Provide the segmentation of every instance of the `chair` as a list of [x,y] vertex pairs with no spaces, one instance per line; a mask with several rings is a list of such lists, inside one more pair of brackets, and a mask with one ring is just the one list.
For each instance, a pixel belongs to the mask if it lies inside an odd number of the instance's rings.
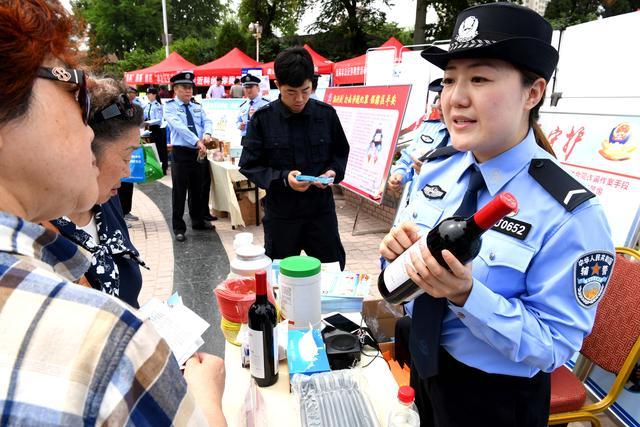
[[549,420],[550,425],[567,423],[575,421],[590,421],[593,427],[602,425],[596,415],[608,409],[616,400],[640,355],[640,262],[635,262],[624,255],[640,260],[640,252],[627,248],[616,248],[616,262],[605,294],[599,305],[592,332],[585,340],[580,351],[579,362],[584,364],[584,359],[616,375],[615,379],[606,396],[596,402],[585,405],[587,393],[584,383],[576,374],[563,365],[551,374],[551,414]]

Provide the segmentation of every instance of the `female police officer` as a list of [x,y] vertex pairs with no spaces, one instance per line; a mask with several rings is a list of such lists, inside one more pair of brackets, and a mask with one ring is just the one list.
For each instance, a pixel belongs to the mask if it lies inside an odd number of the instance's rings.
[[[437,198],[432,191],[421,191],[401,214],[407,220],[387,234],[379,247],[386,260],[393,260],[423,233],[445,218],[485,204],[500,191],[511,191],[519,201],[519,211],[500,222],[484,235],[480,255],[471,263],[463,266],[449,251],[442,251],[450,271],[439,265],[425,246],[414,252],[405,268],[412,280],[427,293],[414,301],[410,346],[412,359],[411,383],[416,390],[422,425],[455,426],[478,425],[507,426],[546,426],[549,408],[550,388],[549,373],[570,359],[592,327],[597,303],[605,289],[613,266],[614,250],[604,212],[597,200],[554,161],[548,143],[534,122],[543,99],[546,85],[557,63],[558,54],[550,44],[552,29],[544,19],[527,8],[505,3],[493,3],[467,9],[459,14],[448,53],[432,46],[421,53],[426,60],[445,70],[441,103],[453,145],[434,151],[422,168],[417,185],[424,190],[439,188]],[[435,316],[438,301],[445,306],[442,317]]]

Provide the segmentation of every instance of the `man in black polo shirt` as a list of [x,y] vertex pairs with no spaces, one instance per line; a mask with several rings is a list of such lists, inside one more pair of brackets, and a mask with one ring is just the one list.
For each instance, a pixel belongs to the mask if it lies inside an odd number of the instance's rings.
[[297,181],[296,176],[303,175],[334,177],[333,183],[338,183],[343,179],[350,147],[333,106],[310,98],[314,71],[311,57],[305,49],[297,47],[285,50],[277,56],[274,66],[277,85],[280,91],[280,97],[254,113],[246,135],[242,140],[243,150],[239,164],[241,173],[260,187],[266,189],[264,228],[266,254],[274,260],[300,254],[303,249],[307,255],[316,257],[323,262],[339,262],[342,270],[345,264],[345,253],[340,239],[331,185]]

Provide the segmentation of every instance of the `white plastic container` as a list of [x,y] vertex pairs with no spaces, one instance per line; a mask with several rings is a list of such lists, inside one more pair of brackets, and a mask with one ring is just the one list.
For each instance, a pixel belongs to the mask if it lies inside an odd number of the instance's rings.
[[236,256],[230,263],[231,271],[230,277],[254,277],[256,272],[260,270],[266,270],[268,280],[271,276],[271,259],[265,255],[265,249],[259,245],[249,244],[245,244],[240,246],[235,250]]
[[295,256],[286,258],[279,263],[279,270],[280,302],[283,315],[288,321],[290,329],[308,329],[310,326],[315,329],[320,329],[321,325],[321,264],[318,259],[306,256]]

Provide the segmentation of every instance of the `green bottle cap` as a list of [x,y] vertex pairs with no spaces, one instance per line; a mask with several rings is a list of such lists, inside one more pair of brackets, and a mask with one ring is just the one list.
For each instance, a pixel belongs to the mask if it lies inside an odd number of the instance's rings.
[[313,257],[305,256],[293,256],[284,259],[279,263],[280,274],[290,277],[300,278],[313,276],[321,272],[321,264],[319,260]]

